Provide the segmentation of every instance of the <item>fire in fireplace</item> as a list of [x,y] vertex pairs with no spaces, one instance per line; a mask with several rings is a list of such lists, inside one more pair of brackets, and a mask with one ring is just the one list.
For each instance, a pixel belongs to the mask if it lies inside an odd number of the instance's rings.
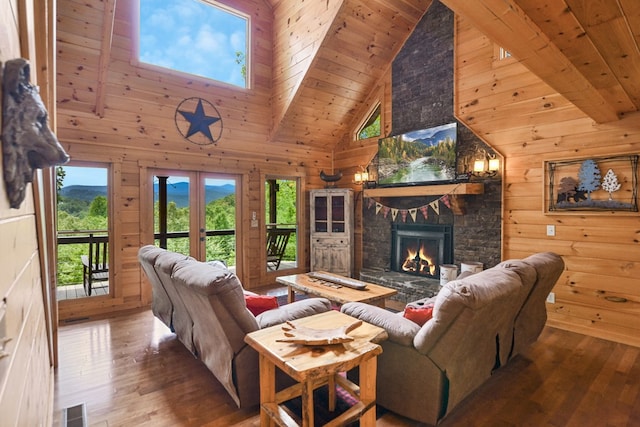
[[451,264],[453,260],[452,225],[418,224],[406,224],[394,223],[392,227],[392,245],[391,270],[399,272],[427,277],[440,278],[439,266],[443,264]]

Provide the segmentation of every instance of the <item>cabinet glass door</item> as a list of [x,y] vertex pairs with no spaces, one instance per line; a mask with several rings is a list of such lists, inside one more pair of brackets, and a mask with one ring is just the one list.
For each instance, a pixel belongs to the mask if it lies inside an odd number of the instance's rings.
[[345,232],[345,196],[333,196],[331,202],[331,226],[332,232]]
[[315,229],[315,232],[328,232],[328,196],[315,196],[315,221],[314,225]]

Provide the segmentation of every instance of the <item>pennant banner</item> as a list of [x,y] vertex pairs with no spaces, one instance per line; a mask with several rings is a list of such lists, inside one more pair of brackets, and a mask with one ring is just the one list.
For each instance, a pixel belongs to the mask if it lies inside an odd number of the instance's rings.
[[428,205],[436,212],[436,215],[439,215],[439,200],[436,200],[432,202]]
[[443,195],[441,199],[446,206],[450,209],[451,207],[449,197],[449,195]]
[[420,210],[425,220],[428,219],[428,206],[425,205],[420,207]]
[[405,209],[392,208],[384,205],[376,201],[372,198],[369,198],[368,204],[369,210],[375,203],[375,212],[377,216],[382,211],[384,218],[387,218],[389,212],[391,212],[393,222],[397,219],[398,214],[400,211],[400,216],[403,222],[406,222],[408,215],[416,223],[418,210],[426,220],[428,219],[429,207],[438,215],[440,214],[440,207],[439,202],[442,201],[447,208],[451,209],[451,201],[448,193],[439,198],[430,202],[426,205]]

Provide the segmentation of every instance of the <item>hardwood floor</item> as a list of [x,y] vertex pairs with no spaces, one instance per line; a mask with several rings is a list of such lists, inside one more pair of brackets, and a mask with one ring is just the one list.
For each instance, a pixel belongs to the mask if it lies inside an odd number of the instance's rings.
[[[259,426],[258,407],[239,410],[219,383],[200,361],[196,360],[165,326],[153,317],[149,310],[109,319],[96,320],[59,327],[59,363],[55,383],[54,425],[60,425],[62,409],[82,403],[86,403],[88,426]],[[461,404],[439,425],[444,427],[469,426],[640,426],[640,349],[547,327],[539,340],[528,351],[497,371],[491,379]],[[378,426],[417,426],[421,424],[388,413],[376,422]]]

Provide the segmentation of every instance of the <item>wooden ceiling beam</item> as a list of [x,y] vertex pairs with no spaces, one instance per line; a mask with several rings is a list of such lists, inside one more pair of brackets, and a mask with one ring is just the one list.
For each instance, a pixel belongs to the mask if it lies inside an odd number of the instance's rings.
[[98,73],[98,77],[96,91],[96,102],[94,111],[97,116],[104,117],[104,108],[106,93],[106,88],[108,73],[108,69],[110,60],[115,16],[116,0],[106,0],[104,5],[102,34]]
[[[627,111],[634,111],[640,108],[640,82],[636,76],[640,76],[640,58],[637,40],[634,37],[632,24],[618,2],[585,2],[581,0],[565,0],[570,8],[572,13],[582,24],[587,35],[607,64],[611,64],[610,68],[613,77],[629,96],[634,108],[628,108]],[[630,5],[629,10],[635,10],[638,14],[638,7]]]
[[551,40],[518,5],[515,0],[441,0],[444,4],[456,13],[464,17],[496,43],[507,50],[526,67],[579,108],[596,122],[601,123],[616,121],[625,110],[604,95],[575,66]]

